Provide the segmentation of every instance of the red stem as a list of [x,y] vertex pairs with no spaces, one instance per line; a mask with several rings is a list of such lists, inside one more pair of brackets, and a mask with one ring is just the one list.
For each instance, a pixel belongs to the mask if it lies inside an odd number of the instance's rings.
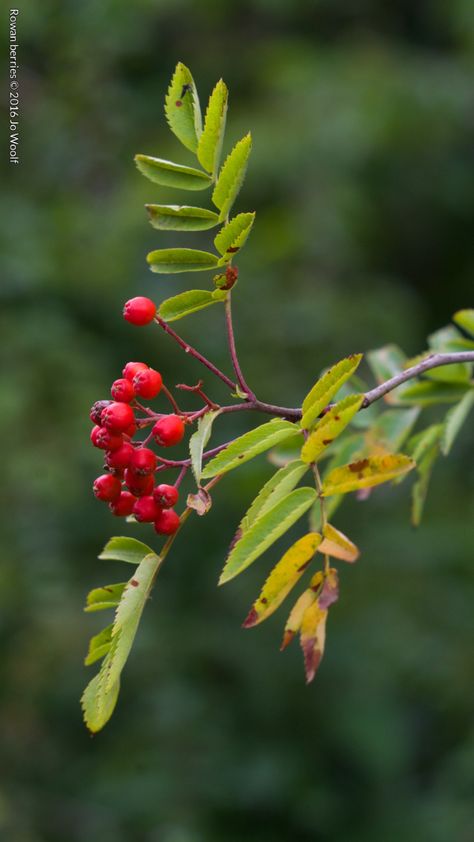
[[231,293],[229,290],[225,303],[225,311],[228,340],[230,354],[233,366],[239,385],[244,393],[248,396],[250,400],[256,400],[256,396],[247,384],[241,369],[237,354],[233,327],[231,305]]
[[192,346],[185,342],[158,314],[155,318],[156,323],[160,325],[166,333],[172,337],[183,349],[187,353],[198,360],[216,376],[224,382],[232,391],[236,391],[236,384],[216,366],[205,357]]

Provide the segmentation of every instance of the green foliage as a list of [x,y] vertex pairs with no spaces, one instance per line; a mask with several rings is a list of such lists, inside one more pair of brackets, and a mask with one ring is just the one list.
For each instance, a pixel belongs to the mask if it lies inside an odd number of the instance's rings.
[[135,163],[140,172],[151,181],[162,186],[186,190],[204,190],[213,182],[207,174],[197,169],[162,159],[138,153],[135,157]]
[[304,462],[309,463],[317,461],[325,451],[343,431],[360,408],[364,399],[364,395],[350,395],[335,404],[323,417],[315,427],[304,444],[301,451],[301,458]]
[[159,308],[159,314],[164,320],[169,322],[177,320],[214,304],[224,301],[226,297],[226,292],[222,290],[217,289],[213,291],[201,290],[190,290],[172,297],[162,302]]
[[444,455],[448,455],[456,438],[462,427],[474,403],[474,389],[470,389],[464,396],[461,401],[449,410],[446,416],[443,428],[441,443],[441,451]]
[[314,423],[318,417],[346,381],[353,375],[360,363],[362,358],[361,353],[342,360],[337,363],[331,368],[319,379],[305,398],[302,405],[302,417],[301,424],[304,429],[309,429]]
[[190,206],[147,204],[145,206],[150,218],[150,222],[153,227],[159,230],[181,230],[185,231],[206,230],[211,228],[219,224],[219,219],[216,213],[205,208],[196,207]]
[[461,310],[455,313],[453,317],[453,321],[461,328],[464,330],[474,338],[474,309],[464,309],[466,310]]
[[252,144],[251,134],[249,133],[237,143],[227,158],[219,174],[212,196],[212,200],[216,206],[220,211],[220,220],[222,221],[226,219],[233,204],[241,188],[245,175]]
[[196,152],[202,131],[202,121],[199,100],[195,84],[190,71],[185,65],[179,62],[172,78],[165,101],[165,112],[168,123],[171,129],[185,147],[191,151]]
[[189,449],[192,469],[196,482],[199,487],[202,473],[202,463],[203,453],[211,435],[213,423],[215,419],[219,414],[219,410],[207,412],[199,419],[196,432],[190,437],[189,444]]
[[202,166],[215,178],[218,170],[225,130],[228,98],[228,89],[221,78],[217,83],[210,97],[206,112],[203,132],[199,140],[197,151],[197,157]]
[[186,248],[172,248],[156,250],[151,252],[147,255],[147,260],[153,272],[161,274],[179,273],[193,271],[212,270],[218,266],[218,258],[214,254],[204,251]]
[[246,242],[252,227],[255,217],[255,213],[241,213],[230,220],[220,231],[216,236],[214,240],[214,245],[221,255],[226,256],[230,259],[234,253],[238,252]]
[[202,472],[202,478],[210,478],[225,473],[238,467],[294,434],[294,426],[290,422],[280,419],[275,419],[265,423],[236,439],[210,461]]
[[239,524],[238,535],[243,535],[262,514],[263,514],[291,491],[292,491],[308,470],[308,466],[300,460],[293,460],[276,472],[265,484],[261,489]]

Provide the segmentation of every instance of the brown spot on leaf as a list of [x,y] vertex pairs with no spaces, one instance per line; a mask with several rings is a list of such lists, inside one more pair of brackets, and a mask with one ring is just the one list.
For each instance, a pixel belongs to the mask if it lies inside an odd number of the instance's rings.
[[290,644],[293,639],[295,635],[295,632],[291,630],[285,630],[281,646],[280,647],[280,651],[282,651]]
[[334,418],[335,421],[339,421],[340,420],[340,416],[339,415],[335,415]]
[[229,549],[229,553],[234,547],[237,542],[242,536],[242,529],[238,528],[230,544]]
[[263,596],[261,600],[262,604],[266,604],[268,603],[268,599],[264,597]]
[[139,586],[139,582],[135,579],[131,579],[130,581],[130,585],[134,587],[138,587]]
[[357,461],[348,465],[349,470],[352,472],[357,473],[361,471],[369,465],[369,459],[363,459],[358,461]]
[[297,572],[303,572],[308,566],[310,562],[310,560],[309,560],[305,562],[297,568]]
[[241,628],[249,628],[255,625],[258,618],[258,614],[256,610],[252,608],[243,623]]
[[239,251],[239,247],[230,247],[225,251],[228,253],[235,253]]
[[332,443],[333,441],[333,439],[331,438],[327,439],[323,439],[322,443],[326,446]]
[[182,102],[181,100],[177,100],[175,103],[176,107],[180,107],[182,106]]

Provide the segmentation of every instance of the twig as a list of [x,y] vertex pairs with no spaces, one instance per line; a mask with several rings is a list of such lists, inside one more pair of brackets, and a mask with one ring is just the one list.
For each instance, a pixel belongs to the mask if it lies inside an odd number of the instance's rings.
[[240,387],[250,400],[256,400],[256,396],[247,384],[240,367],[240,365],[237,354],[233,327],[231,305],[231,293],[229,290],[225,303],[225,312],[229,349],[234,370]]
[[366,393],[362,405],[362,409],[367,407],[401,384],[431,369],[449,364],[467,362],[474,362],[474,351],[468,351],[464,352],[440,353],[431,355],[420,362],[410,367],[398,374]]
[[173,338],[183,349],[188,354],[198,360],[216,376],[224,382],[232,391],[236,391],[237,384],[235,383],[216,366],[205,357],[192,346],[185,342],[160,316],[156,315],[155,318],[155,322],[161,326],[165,332]]

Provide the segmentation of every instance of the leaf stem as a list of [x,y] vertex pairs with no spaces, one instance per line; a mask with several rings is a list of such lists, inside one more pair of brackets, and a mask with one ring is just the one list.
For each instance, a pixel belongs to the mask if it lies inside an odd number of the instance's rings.
[[248,397],[252,401],[256,401],[256,397],[254,393],[247,384],[241,369],[237,354],[233,327],[231,303],[231,291],[229,291],[225,301],[225,315],[229,349],[232,362],[238,383],[241,389]]
[[155,322],[161,326],[165,332],[173,338],[183,349],[187,353],[199,361],[218,378],[222,381],[233,391],[235,391],[237,384],[235,383],[216,366],[205,357],[192,346],[184,341],[159,315],[155,315]]
[[[311,466],[313,472],[320,505],[321,523],[321,529],[324,538],[324,533],[327,523],[327,514],[322,482],[319,470],[316,463],[314,461]],[[329,556],[325,553],[324,558],[324,572],[327,576],[331,565],[330,564]]]

